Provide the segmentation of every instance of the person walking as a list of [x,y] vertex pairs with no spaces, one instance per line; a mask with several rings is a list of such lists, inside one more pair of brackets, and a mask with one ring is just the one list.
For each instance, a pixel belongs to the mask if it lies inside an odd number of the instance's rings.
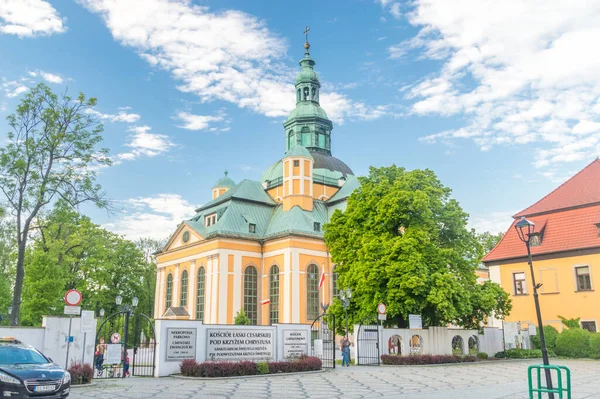
[[99,344],[97,345],[95,354],[96,356],[96,367],[98,371],[101,371],[103,366],[104,358],[104,354],[106,349],[106,345],[104,342],[104,338],[100,337]]
[[345,366],[349,367],[350,361],[350,341],[349,341],[347,336],[346,336],[342,339],[341,343],[342,359],[342,367]]

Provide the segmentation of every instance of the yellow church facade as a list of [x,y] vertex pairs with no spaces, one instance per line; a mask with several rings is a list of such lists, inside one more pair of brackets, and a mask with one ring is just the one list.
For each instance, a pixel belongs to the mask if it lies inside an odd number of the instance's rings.
[[157,257],[157,271],[154,314],[156,318],[169,318],[201,320],[206,324],[232,324],[237,313],[242,309],[254,325],[268,325],[278,323],[312,323],[333,300],[336,293],[336,276],[323,236],[323,226],[335,211],[345,209],[347,199],[359,183],[353,172],[345,163],[331,155],[331,133],[333,125],[319,103],[320,83],[308,50],[310,46],[305,42],[305,57],[300,61],[301,69],[296,78],[296,106],[284,124],[286,151],[283,157],[266,170],[258,181],[246,180],[236,183],[226,174],[213,185],[210,201],[197,209],[194,217],[181,223]]

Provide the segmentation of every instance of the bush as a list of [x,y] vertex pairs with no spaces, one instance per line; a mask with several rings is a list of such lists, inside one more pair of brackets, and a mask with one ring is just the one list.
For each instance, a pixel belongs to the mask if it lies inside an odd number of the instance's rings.
[[83,364],[79,362],[72,362],[68,370],[71,375],[71,385],[77,385],[90,383],[94,375],[94,371],[90,364],[87,363]]
[[267,362],[258,362],[257,364],[256,362],[256,367],[259,374],[269,374],[269,366]]
[[252,323],[250,319],[248,318],[243,309],[242,309],[237,312],[235,317],[234,320],[234,324],[237,325],[251,325]]
[[493,357],[497,358],[520,359],[541,358],[542,354],[541,350],[535,349],[527,350],[529,349],[520,349],[515,348],[504,351],[496,353]]
[[[543,327],[543,328],[547,350],[554,353],[556,344],[556,340],[559,334],[558,330],[552,326],[547,325]],[[540,334],[540,330],[538,326],[536,329],[537,335],[531,337],[531,341],[535,348],[536,349],[541,349]]]
[[303,356],[294,361],[286,362],[259,362],[257,363],[248,361],[232,362],[208,362],[198,363],[192,359],[184,360],[180,365],[181,374],[185,376],[198,377],[221,377],[242,376],[262,374],[288,373],[293,372],[321,370],[322,364],[321,360],[315,357],[311,357]]
[[488,359],[488,354],[484,352],[478,352],[477,354],[477,358],[482,359]]
[[435,364],[454,363],[475,362],[477,357],[468,355],[467,356],[449,355],[414,355],[406,356],[386,355],[382,355],[381,360],[384,365],[418,365]]
[[593,359],[600,359],[600,333],[594,333],[590,335],[589,343],[590,349],[590,353],[589,357]]
[[590,356],[590,345],[589,341],[592,334],[589,331],[581,329],[566,329],[557,337],[555,351],[557,355],[566,357],[579,358]]

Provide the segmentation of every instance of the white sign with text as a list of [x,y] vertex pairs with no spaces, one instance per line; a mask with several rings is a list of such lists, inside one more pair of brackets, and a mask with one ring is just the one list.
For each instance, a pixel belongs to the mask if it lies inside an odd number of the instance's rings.
[[186,359],[196,359],[196,340],[197,328],[167,328],[166,357],[166,361],[180,361]]
[[121,363],[122,357],[122,345],[120,344],[107,344],[106,349],[104,361],[105,364],[117,364]]
[[208,328],[206,334],[207,334],[206,349],[206,360],[272,360],[274,357],[274,330],[268,329],[234,329],[220,328],[218,329]]
[[284,356],[286,359],[292,357],[297,357],[308,354],[308,332],[305,330],[285,330],[283,333],[283,344]]

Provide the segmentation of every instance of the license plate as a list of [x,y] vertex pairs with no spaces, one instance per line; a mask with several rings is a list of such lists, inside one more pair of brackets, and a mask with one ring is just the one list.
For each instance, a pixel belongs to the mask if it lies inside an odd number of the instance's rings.
[[39,386],[35,386],[34,388],[34,392],[43,392],[54,391],[56,386],[54,385],[43,385]]

